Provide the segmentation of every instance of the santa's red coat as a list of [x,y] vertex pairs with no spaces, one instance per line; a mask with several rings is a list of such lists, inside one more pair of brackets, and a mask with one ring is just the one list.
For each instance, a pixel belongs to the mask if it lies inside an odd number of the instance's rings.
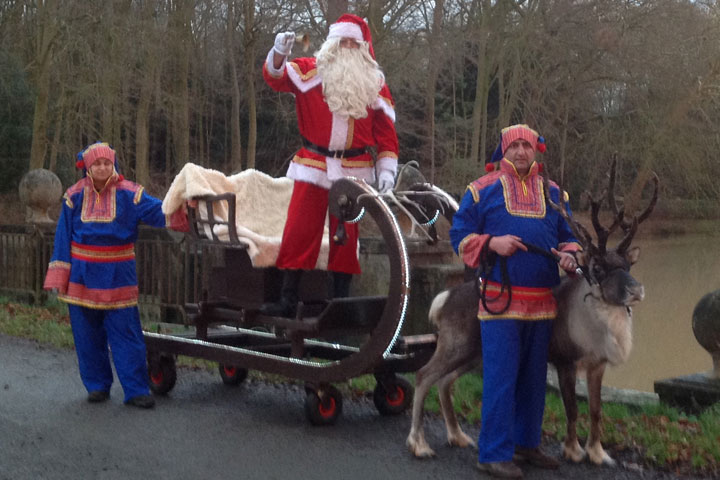
[[[362,120],[332,113],[323,97],[321,78],[317,71],[315,58],[298,58],[285,64],[279,71],[273,72],[266,61],[263,67],[263,76],[270,87],[277,91],[294,93],[299,130],[301,135],[314,144],[332,151],[339,151],[373,146],[377,146],[377,172],[388,170],[394,174],[397,168],[398,142],[394,123],[395,119],[394,104],[388,88],[384,83],[377,99],[368,109],[368,116]],[[349,158],[330,158],[302,148],[295,155],[286,175],[296,180],[308,182],[329,189],[333,181],[341,177],[351,176],[372,182],[376,179],[373,159],[369,153]],[[267,60],[272,61],[272,49]]]

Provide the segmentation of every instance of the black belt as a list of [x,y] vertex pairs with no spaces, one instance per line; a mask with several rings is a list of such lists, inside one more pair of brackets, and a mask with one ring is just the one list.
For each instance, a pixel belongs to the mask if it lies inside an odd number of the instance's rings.
[[329,150],[321,146],[317,145],[302,137],[303,147],[310,151],[327,157],[340,158],[346,158],[355,157],[367,153],[367,147],[332,151],[334,150]]

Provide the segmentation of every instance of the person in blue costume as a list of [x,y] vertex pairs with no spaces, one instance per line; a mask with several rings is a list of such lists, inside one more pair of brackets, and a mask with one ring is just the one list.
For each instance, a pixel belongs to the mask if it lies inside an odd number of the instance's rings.
[[56,229],[53,254],[47,272],[43,288],[58,292],[58,299],[68,304],[81,379],[88,392],[87,400],[93,403],[107,401],[113,380],[108,349],[109,345],[126,404],[144,408],[153,408],[155,401],[149,390],[145,345],[137,307],[138,291],[134,246],[140,221],[156,227],[168,227],[181,231],[188,231],[187,211],[183,208],[166,217],[161,210],[161,201],[147,194],[141,186],[125,179],[118,173],[115,151],[106,143],[94,143],[78,154],[77,166],[85,171],[85,176],[65,192],[61,212]]
[[[494,256],[498,259],[485,275],[486,302],[479,305],[478,318],[481,322],[483,371],[482,424],[478,442],[478,469],[497,477],[518,478],[523,476],[522,470],[512,460],[525,461],[543,468],[557,468],[560,462],[539,450],[546,386],[547,358],[553,318],[558,310],[550,289],[560,282],[558,265],[570,273],[577,267],[572,252],[581,249],[565,220],[545,203],[543,182],[535,156],[537,149],[544,151],[544,141],[536,131],[523,124],[503,128],[497,155],[500,160],[495,170],[469,184],[453,219],[450,235],[453,247],[466,265],[476,269],[486,259]],[[523,241],[558,255],[558,263],[547,257],[529,252]],[[550,197],[559,203],[561,192],[557,185],[550,182]],[[509,282],[511,291],[510,297],[506,289]]]

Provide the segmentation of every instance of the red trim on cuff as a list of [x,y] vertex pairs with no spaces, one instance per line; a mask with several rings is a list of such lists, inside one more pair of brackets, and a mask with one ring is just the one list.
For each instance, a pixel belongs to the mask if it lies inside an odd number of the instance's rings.
[[180,208],[170,215],[166,215],[166,226],[171,229],[176,231],[183,232],[189,232],[189,224],[187,212],[184,208]]
[[67,291],[70,274],[70,269],[56,266],[52,266],[48,268],[43,286],[43,289],[48,290],[57,289],[59,293],[64,293]]
[[489,240],[490,236],[489,234],[470,234],[463,239],[460,244],[458,249],[459,255],[465,264],[472,268],[477,268],[479,264],[481,251],[485,243]]

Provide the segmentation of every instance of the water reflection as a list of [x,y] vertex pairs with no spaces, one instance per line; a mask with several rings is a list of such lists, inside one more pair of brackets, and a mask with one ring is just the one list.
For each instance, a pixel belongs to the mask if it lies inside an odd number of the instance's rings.
[[616,387],[653,391],[653,381],[660,379],[711,370],[712,362],[710,355],[698,344],[692,331],[692,312],[700,298],[711,291],[720,289],[720,237],[705,235],[684,235],[665,237],[646,237],[637,239],[633,243],[641,248],[640,261],[632,268],[633,275],[644,284],[646,296],[644,301],[634,309],[634,346],[629,361],[622,366],[607,368],[604,384]]

